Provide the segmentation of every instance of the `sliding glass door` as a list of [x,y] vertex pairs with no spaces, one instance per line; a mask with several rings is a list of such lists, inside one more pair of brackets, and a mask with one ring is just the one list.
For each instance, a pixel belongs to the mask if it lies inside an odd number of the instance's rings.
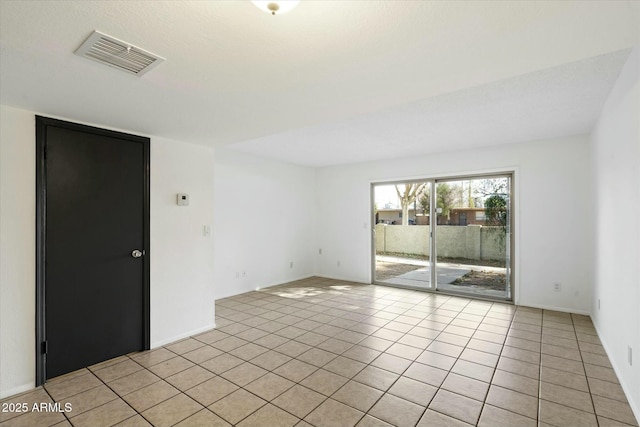
[[511,234],[510,185],[510,176],[477,177],[458,179],[436,180],[435,198],[439,213],[434,227],[436,260],[435,268],[436,288],[441,291],[470,294],[497,299],[510,299],[510,238]]
[[504,300],[512,300],[511,262],[512,232],[512,174],[505,173],[488,176],[474,176],[454,178],[445,178],[372,185],[373,216],[375,225],[373,243],[373,279],[375,283]]
[[425,289],[432,289],[430,256],[431,244],[431,230],[429,222],[429,205],[432,188],[432,181],[413,181],[394,184],[374,185],[372,192],[374,203],[373,207],[374,215],[374,282]]

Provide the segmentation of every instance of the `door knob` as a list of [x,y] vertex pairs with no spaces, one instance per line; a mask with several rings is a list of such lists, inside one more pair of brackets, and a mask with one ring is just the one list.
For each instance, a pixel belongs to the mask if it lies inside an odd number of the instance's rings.
[[143,256],[144,255],[144,251],[141,251],[136,249],[131,252],[131,256],[134,258],[139,258]]

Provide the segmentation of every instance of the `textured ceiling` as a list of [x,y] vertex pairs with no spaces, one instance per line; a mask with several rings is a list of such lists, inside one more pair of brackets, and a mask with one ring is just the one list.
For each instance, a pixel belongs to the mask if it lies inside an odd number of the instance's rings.
[[310,166],[322,166],[400,157],[525,141],[588,133],[592,128],[631,50],[624,50],[613,53],[442,95],[327,124],[297,129],[231,145],[236,150]]
[[[303,164],[324,165],[549,137],[589,130],[630,48],[639,43],[640,2],[537,2],[303,1],[290,13],[274,17],[261,12],[248,1],[107,1],[0,1],[0,103],[51,115],[216,147],[235,143],[239,149]],[[168,60],[140,79],[73,55],[73,51],[96,29],[162,56]]]

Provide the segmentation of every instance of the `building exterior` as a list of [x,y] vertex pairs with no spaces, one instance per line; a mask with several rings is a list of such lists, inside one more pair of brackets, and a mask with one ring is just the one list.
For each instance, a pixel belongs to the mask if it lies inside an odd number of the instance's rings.
[[[486,225],[485,212],[485,208],[452,208],[449,213],[448,217],[438,213],[438,225]],[[376,223],[383,223],[393,225],[398,224],[402,224],[402,209],[378,209],[376,216]],[[425,215],[421,213],[416,213],[415,209],[409,209],[409,224],[426,225],[430,225],[429,215]],[[418,208],[418,212],[422,211]]]

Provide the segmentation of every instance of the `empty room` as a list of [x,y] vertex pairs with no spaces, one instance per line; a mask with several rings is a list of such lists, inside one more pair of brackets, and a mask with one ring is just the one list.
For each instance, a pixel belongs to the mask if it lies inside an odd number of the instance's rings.
[[262,427],[467,426],[637,426],[640,419],[640,11],[639,1],[478,1],[360,0],[62,1],[0,0],[0,426],[258,426]]

